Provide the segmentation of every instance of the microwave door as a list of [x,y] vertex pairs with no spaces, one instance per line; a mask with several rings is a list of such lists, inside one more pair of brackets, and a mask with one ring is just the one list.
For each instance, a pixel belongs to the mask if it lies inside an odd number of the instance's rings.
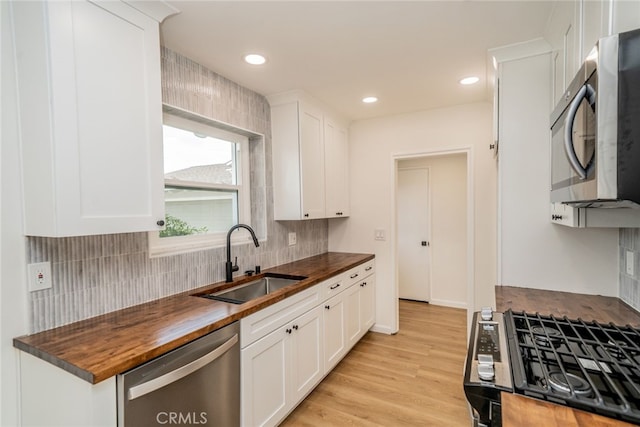
[[575,203],[597,199],[595,180],[597,166],[596,143],[596,116],[595,112],[596,102],[597,79],[595,73],[587,82],[576,86],[574,99],[568,100],[566,107],[552,124],[551,145],[551,202]]
[[575,172],[580,180],[585,180],[593,174],[595,163],[595,102],[596,96],[595,89],[588,83],[582,86],[569,106],[565,120],[564,129],[564,146],[566,157],[571,167]]

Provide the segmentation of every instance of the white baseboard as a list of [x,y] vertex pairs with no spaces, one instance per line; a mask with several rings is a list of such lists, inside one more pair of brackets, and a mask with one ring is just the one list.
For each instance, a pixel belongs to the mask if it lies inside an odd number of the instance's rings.
[[379,333],[383,333],[388,335],[392,335],[397,333],[398,331],[391,328],[387,326],[374,324],[375,325],[370,328],[370,331]]
[[445,300],[432,299],[428,302],[433,305],[444,306],[454,308],[468,309],[468,306],[466,302],[464,302]]

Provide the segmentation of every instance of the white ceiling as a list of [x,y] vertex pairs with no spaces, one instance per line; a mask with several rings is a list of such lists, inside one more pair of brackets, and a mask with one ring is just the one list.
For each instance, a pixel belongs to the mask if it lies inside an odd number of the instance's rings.
[[[265,95],[301,88],[352,120],[389,115],[486,100],[491,69],[487,53],[488,49],[542,37],[553,7],[553,1],[515,1],[361,1],[176,1],[169,2],[182,12],[167,18],[161,26],[162,41],[165,46],[248,88]],[[250,66],[242,61],[243,56],[251,52],[263,53],[269,61],[263,66]],[[457,80],[470,74],[480,77],[480,82],[472,86],[461,86]],[[379,102],[372,105],[363,104],[360,99],[369,95],[378,96]]]

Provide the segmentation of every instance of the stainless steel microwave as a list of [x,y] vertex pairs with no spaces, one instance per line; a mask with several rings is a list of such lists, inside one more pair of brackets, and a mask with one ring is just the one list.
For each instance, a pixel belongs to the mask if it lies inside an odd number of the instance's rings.
[[575,207],[630,207],[640,209],[640,29],[600,39],[580,69],[551,115],[551,201],[570,204]]

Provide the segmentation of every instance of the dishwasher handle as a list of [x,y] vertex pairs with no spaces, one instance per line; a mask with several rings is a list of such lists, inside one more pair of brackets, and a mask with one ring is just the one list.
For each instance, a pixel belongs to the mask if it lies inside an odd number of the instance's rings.
[[219,358],[230,349],[238,342],[238,334],[235,335],[218,347],[209,353],[181,367],[156,378],[130,388],[128,392],[128,400],[131,401],[168,385],[198,370]]

